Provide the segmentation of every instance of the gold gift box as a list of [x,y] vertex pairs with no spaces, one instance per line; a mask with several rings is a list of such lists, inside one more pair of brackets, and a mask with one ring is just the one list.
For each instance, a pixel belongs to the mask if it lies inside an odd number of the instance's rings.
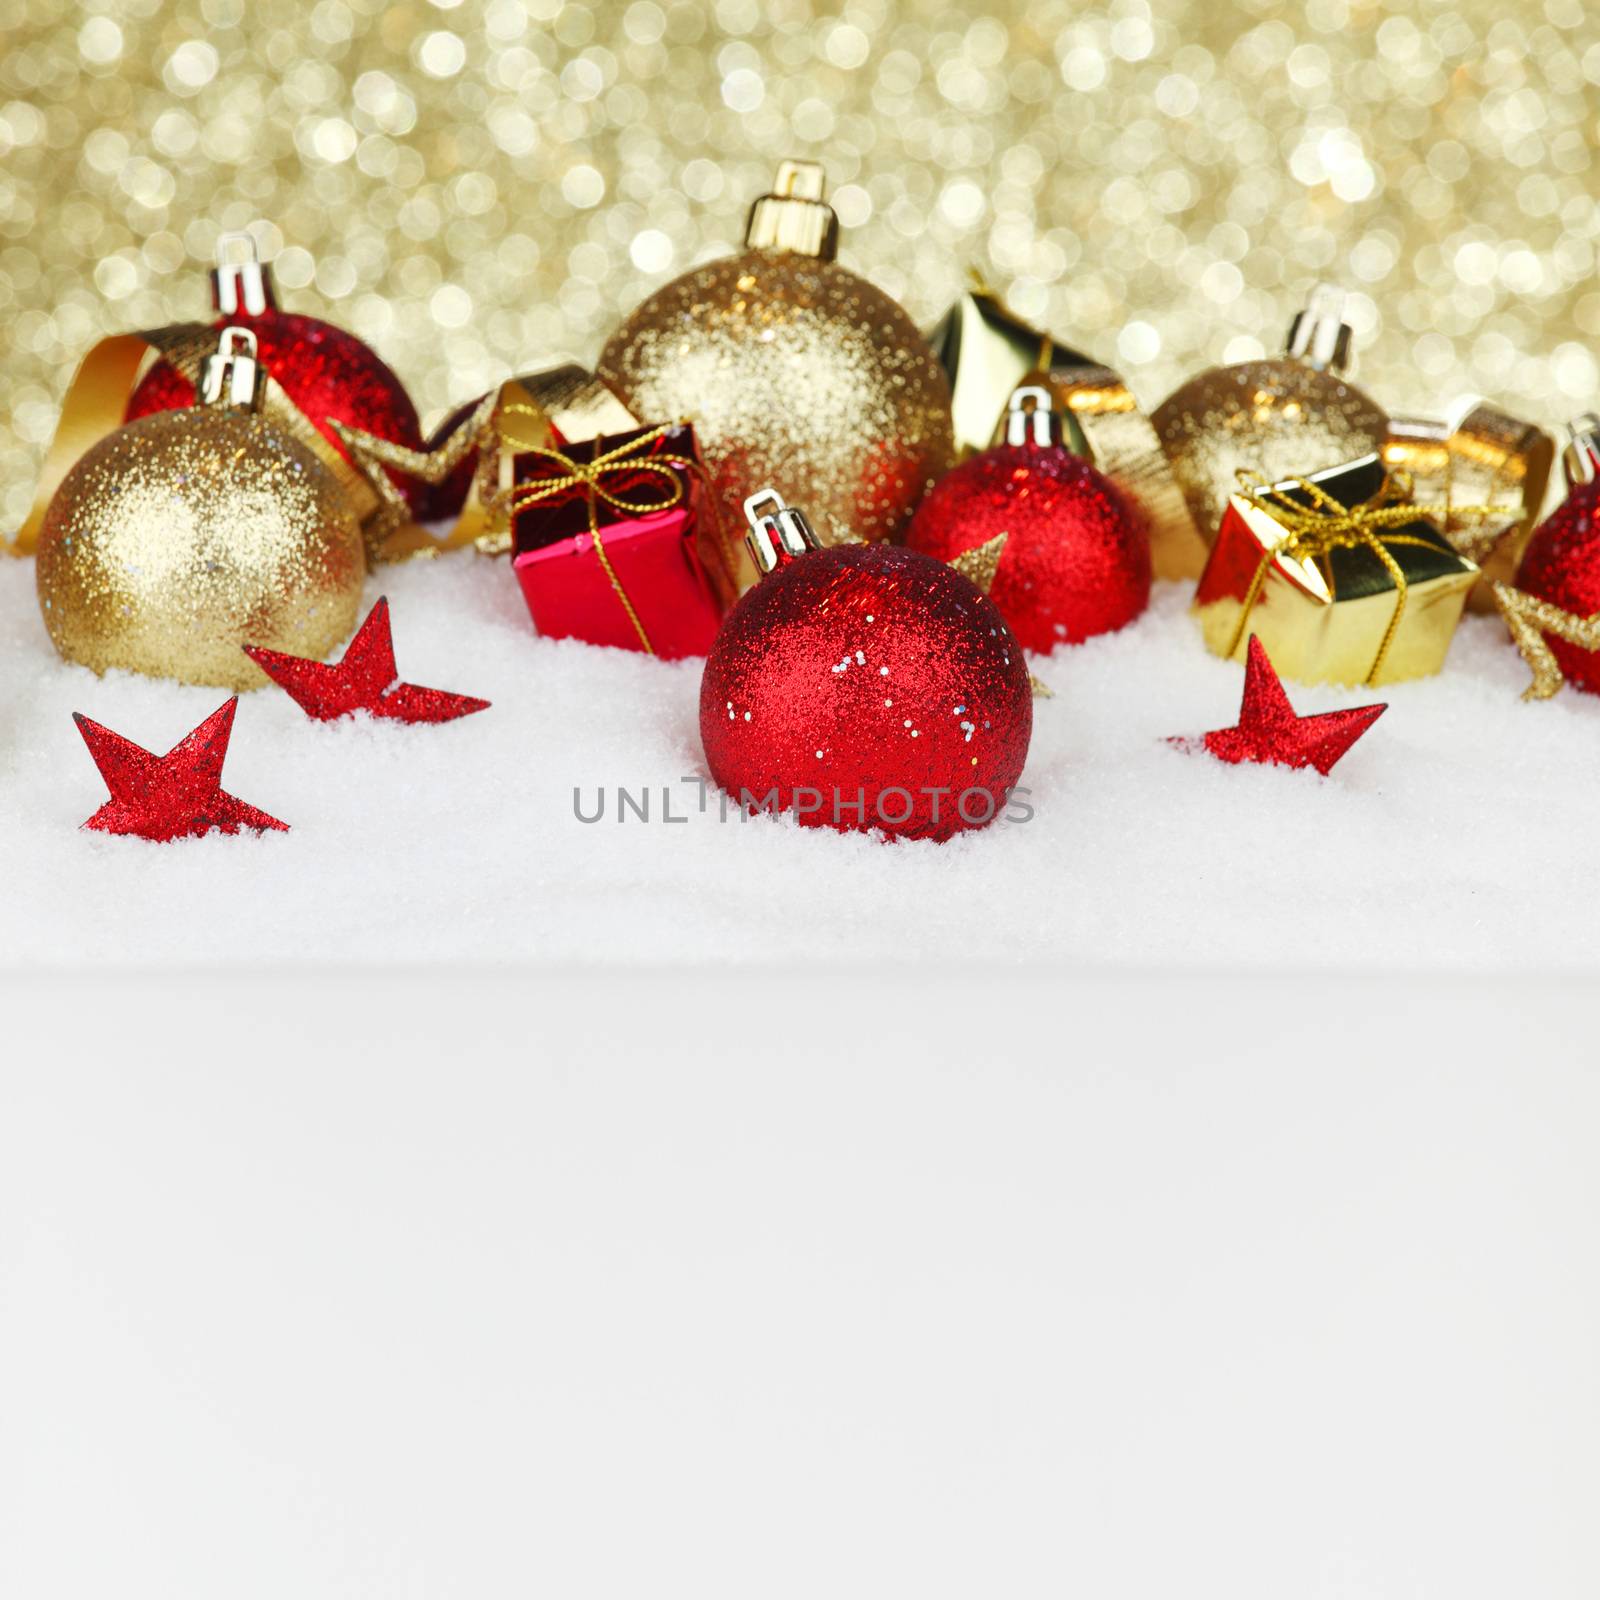
[[1243,661],[1250,634],[1258,635],[1280,674],[1304,682],[1384,684],[1438,673],[1480,569],[1455,551],[1444,534],[1412,505],[1398,498],[1381,457],[1373,453],[1339,467],[1232,496],[1196,591],[1194,607],[1208,649]]

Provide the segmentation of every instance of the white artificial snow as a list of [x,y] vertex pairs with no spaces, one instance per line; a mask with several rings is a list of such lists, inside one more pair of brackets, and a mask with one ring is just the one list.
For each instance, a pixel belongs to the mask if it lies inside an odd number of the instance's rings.
[[[1301,713],[1388,699],[1391,708],[1331,775],[1223,765],[1163,742],[1235,721],[1243,671],[1206,653],[1187,611],[1188,588],[1164,584],[1134,627],[1033,663],[1057,695],[1039,703],[1025,782],[1035,816],[940,844],[894,844],[771,820],[697,811],[699,665],[536,638],[505,564],[469,554],[385,571],[369,584],[368,603],[387,592],[403,678],[492,700],[492,710],[443,727],[311,722],[276,689],[243,697],[225,770],[226,789],[290,823],[288,835],[221,837],[161,846],[79,830],[106,792],[70,717],[75,710],[162,752],[225,699],[225,693],[61,663],[39,619],[31,560],[0,561],[0,944],[6,964],[513,961],[731,962],[773,959],[1065,961],[1276,969],[1330,964],[1434,969],[1593,968],[1600,964],[1594,894],[1600,883],[1600,700],[1569,691],[1547,704],[1522,703],[1527,673],[1495,617],[1467,618],[1442,676],[1379,692],[1288,685]],[[650,823],[617,820],[617,787],[652,791]],[[607,819],[587,826],[574,817],[574,789],[589,813],[605,787]],[[663,786],[684,824],[660,821]]]

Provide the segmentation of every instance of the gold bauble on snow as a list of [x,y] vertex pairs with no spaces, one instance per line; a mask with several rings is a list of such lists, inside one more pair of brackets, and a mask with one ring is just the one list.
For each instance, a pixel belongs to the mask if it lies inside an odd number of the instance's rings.
[[1312,474],[1382,450],[1387,438],[1387,415],[1365,392],[1349,381],[1351,329],[1341,321],[1344,292],[1321,284],[1294,320],[1284,356],[1211,368],[1180,386],[1155,410],[1151,419],[1196,523],[1207,544],[1213,543],[1230,496],[1238,491],[1238,468],[1253,470],[1269,483]]
[[349,634],[356,620],[366,568],[360,527],[337,481],[309,450],[257,413],[263,379],[252,333],[230,327],[202,369],[198,404],[147,416],[100,439],[71,468],[50,501],[37,546],[37,589],[47,630],[62,656],[101,672],[114,668],[243,691],[267,682],[239,646],[247,642],[320,659]]
[[[811,163],[785,162],[774,189],[752,208],[744,253],[694,268],[648,298],[619,328],[601,354],[597,374],[642,422],[691,419],[727,526],[742,529],[745,498],[768,485],[804,506],[825,544],[853,535],[868,542],[898,537],[925,492],[953,460],[949,384],[924,336],[894,299],[834,262],[838,218],[823,200],[822,170]],[[758,574],[737,538],[725,542],[728,559],[716,577],[727,601],[749,587]]]

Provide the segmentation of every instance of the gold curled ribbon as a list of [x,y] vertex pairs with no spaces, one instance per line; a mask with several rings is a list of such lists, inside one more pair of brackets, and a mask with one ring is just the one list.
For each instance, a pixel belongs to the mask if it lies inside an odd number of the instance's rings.
[[[485,554],[500,555],[510,550],[510,534],[494,511],[502,492],[509,487],[509,454],[544,444],[556,428],[570,444],[637,428],[641,424],[593,375],[571,363],[508,380],[476,401],[462,422],[441,442],[417,451],[335,423],[337,433],[370,483],[378,509],[364,524],[370,565],[433,557],[456,549],[472,547]],[[440,484],[475,452],[478,460],[464,504],[447,530],[438,535],[415,522],[404,496],[384,469],[388,467],[427,484]],[[534,438],[522,439],[503,420],[512,409],[537,420]]]
[[1148,518],[1153,576],[1168,580],[1197,579],[1210,552],[1197,527],[1154,428],[1119,373],[1095,364],[1063,365],[1059,354],[1048,371],[1049,386],[1084,444],[1080,452],[1129,493]]
[[1521,697],[1525,700],[1544,700],[1556,695],[1567,680],[1544,635],[1550,634],[1583,650],[1600,650],[1600,614],[1585,618],[1506,584],[1495,582],[1492,588],[1494,602],[1507,624],[1514,642],[1532,674],[1532,681]]
[[[64,396],[58,422],[43,465],[30,512],[9,549],[15,554],[32,553],[51,500],[69,471],[94,444],[123,425],[128,401],[154,356],[165,360],[192,384],[197,384],[201,360],[216,350],[220,334],[216,325],[187,323],[101,338],[84,356]],[[261,402],[261,414],[304,446],[333,474],[359,520],[365,520],[377,506],[377,497],[366,477],[339,452],[268,373]]]
[[[704,472],[699,462],[682,455],[639,455],[682,424],[662,424],[582,462],[548,446],[525,446],[516,453],[539,457],[556,467],[556,475],[518,484],[495,495],[494,507],[509,519],[523,510],[575,488],[584,490],[590,535],[601,565],[646,654],[656,653],[643,622],[606,552],[597,517],[600,501],[626,516],[639,516],[671,509],[683,503],[685,494],[680,472]],[[659,482],[665,492],[656,498],[630,498],[609,486],[607,479],[620,475],[632,477],[642,474]],[[545,415],[537,407],[508,405],[502,415]]]
[[1388,546],[1403,545],[1439,549],[1434,540],[1395,531],[1422,518],[1408,497],[1409,483],[1403,474],[1390,474],[1375,497],[1354,507],[1345,506],[1309,478],[1288,481],[1311,501],[1309,506],[1292,497],[1291,491],[1271,484],[1257,472],[1239,468],[1240,497],[1270,517],[1288,536],[1262,554],[1245,596],[1238,622],[1225,656],[1231,658],[1243,642],[1252,610],[1270,569],[1277,559],[1322,560],[1330,595],[1336,599],[1333,571],[1325,558],[1335,549],[1366,548],[1381,562],[1395,588],[1396,602],[1365,683],[1375,684],[1405,614],[1409,584]]
[[[1542,428],[1501,411],[1480,397],[1465,397],[1445,419],[1391,417],[1383,454],[1386,465],[1408,471],[1413,481],[1413,500],[1441,529],[1456,551],[1484,569],[1473,596],[1476,609],[1487,609],[1492,583],[1511,580],[1542,503],[1555,454],[1555,442]],[[1460,501],[1497,501],[1509,495],[1510,504],[1461,505]]]
[[331,425],[361,469],[374,498],[373,510],[362,520],[369,567],[438,553],[441,547],[413,522],[409,503],[386,469],[391,468],[427,484],[441,484],[474,450],[479,452],[478,466],[467,501],[446,544],[467,541],[479,531],[483,519],[480,507],[486,467],[491,465],[495,417],[503,392],[496,390],[483,397],[440,448],[418,450],[370,434],[335,420]]

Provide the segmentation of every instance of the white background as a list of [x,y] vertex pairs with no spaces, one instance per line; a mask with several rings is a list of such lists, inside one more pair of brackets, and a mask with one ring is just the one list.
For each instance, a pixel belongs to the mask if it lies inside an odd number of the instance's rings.
[[1484,978],[856,970],[799,972],[500,971],[9,978],[0,1091],[0,1594],[20,1600],[413,1600],[425,1596],[1023,1596],[1591,1600],[1600,1589],[1600,1109],[1591,984]]

